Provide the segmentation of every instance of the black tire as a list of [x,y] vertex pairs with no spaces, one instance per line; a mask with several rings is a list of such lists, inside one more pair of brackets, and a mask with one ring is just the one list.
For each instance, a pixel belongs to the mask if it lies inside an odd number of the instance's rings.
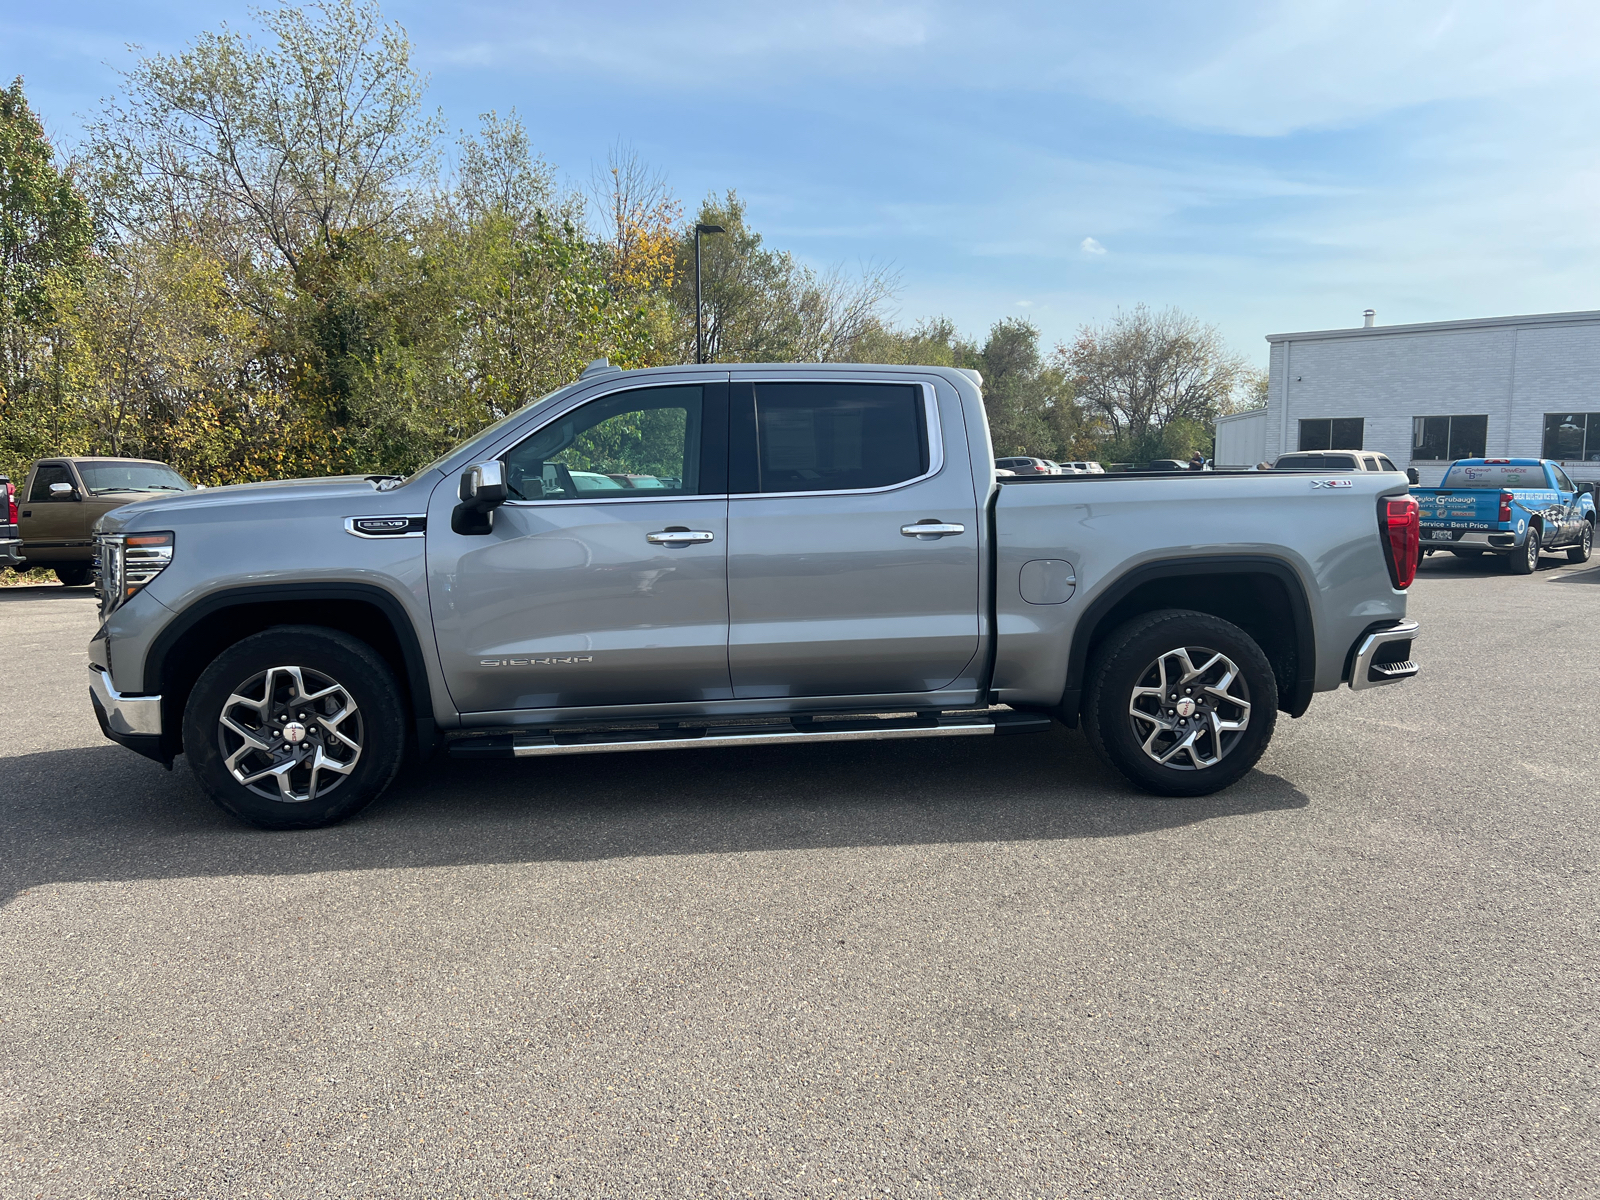
[[1508,565],[1511,573],[1519,575],[1529,575],[1537,571],[1541,545],[1540,527],[1536,524],[1530,523],[1523,547],[1514,549],[1508,557]]
[[[184,749],[195,775],[220,808],[265,829],[310,829],[337,822],[364,808],[392,783],[405,753],[405,712],[398,683],[388,665],[370,646],[346,634],[318,626],[278,626],[246,638],[223,651],[201,675],[187,699],[183,721]],[[242,735],[262,728],[259,749]],[[228,757],[233,756],[243,781],[229,768]]]
[[69,587],[81,587],[90,583],[92,576],[92,567],[88,565],[80,566],[62,566],[54,568],[55,573],[62,584]]
[[[1166,796],[1204,796],[1231,785],[1251,769],[1263,754],[1275,728],[1279,692],[1271,664],[1253,639],[1240,628],[1215,616],[1187,610],[1162,610],[1134,618],[1103,639],[1092,653],[1087,673],[1088,689],[1083,711],[1085,732],[1096,754],[1143,790]],[[1217,703],[1202,685],[1179,697],[1199,704],[1195,726],[1183,731],[1174,727],[1180,718],[1175,708],[1136,720],[1132,708],[1148,709],[1156,697],[1135,692],[1161,682],[1182,685],[1171,674],[1204,664],[1204,655],[1221,654],[1237,668],[1238,684],[1230,685],[1226,694],[1248,703],[1243,730],[1217,732],[1215,723],[1200,721],[1214,703],[1219,719],[1239,719],[1238,704]],[[1165,766],[1145,750],[1149,743],[1157,753],[1166,751],[1171,748]],[[1195,748],[1185,751],[1178,738],[1188,735]],[[1205,671],[1195,681],[1222,682]],[[1162,733],[1158,719],[1175,728]],[[1176,655],[1189,653],[1186,666]]]
[[1567,551],[1568,558],[1571,563],[1580,564],[1588,562],[1592,554],[1593,534],[1593,522],[1585,521],[1579,543]]
[[1454,549],[1449,552],[1456,557],[1464,559],[1475,559],[1479,558],[1483,555],[1484,551],[1476,549]]

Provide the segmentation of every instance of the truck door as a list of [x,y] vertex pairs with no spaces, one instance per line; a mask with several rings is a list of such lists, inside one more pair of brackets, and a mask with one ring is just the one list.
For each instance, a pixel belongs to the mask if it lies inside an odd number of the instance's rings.
[[[21,536],[29,548],[41,551],[39,557],[52,561],[71,556],[70,548],[88,545],[87,511],[80,482],[66,462],[41,462],[34,468],[21,513]],[[52,484],[67,484],[74,490],[63,496],[52,495]],[[79,549],[75,557],[87,557],[87,553]]]
[[1561,468],[1552,464],[1547,464],[1557,493],[1557,501],[1561,517],[1562,526],[1560,540],[1567,542],[1576,540],[1581,532],[1580,526],[1582,509],[1579,495],[1574,484]]
[[727,662],[726,529],[727,383],[723,373],[702,382],[620,389],[595,397],[551,419],[502,454],[511,499],[495,510],[489,534],[463,536],[450,530],[458,483],[447,479],[435,490],[428,515],[427,552],[430,598],[442,667],[457,709],[469,713],[585,706],[688,702],[731,698]]
[[957,396],[940,399],[932,382],[867,374],[857,381],[792,375],[735,379],[730,390],[729,665],[735,698],[885,695],[939,690],[958,681],[976,657],[979,640],[979,519]]

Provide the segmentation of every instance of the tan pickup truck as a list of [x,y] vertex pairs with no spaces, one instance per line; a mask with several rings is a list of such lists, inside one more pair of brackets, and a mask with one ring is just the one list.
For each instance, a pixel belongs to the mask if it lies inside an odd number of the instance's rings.
[[21,569],[52,568],[66,586],[83,586],[92,581],[95,521],[109,510],[153,496],[194,490],[191,484],[166,464],[150,460],[101,457],[57,457],[34,462],[23,487],[18,490]]

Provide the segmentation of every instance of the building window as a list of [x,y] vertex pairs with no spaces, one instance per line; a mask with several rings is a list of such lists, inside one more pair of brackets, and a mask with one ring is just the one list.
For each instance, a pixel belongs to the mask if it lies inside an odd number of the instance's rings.
[[1300,420],[1299,451],[1309,451],[1336,449],[1363,450],[1364,418],[1334,418]]
[[1547,413],[1545,417],[1542,458],[1576,461],[1600,461],[1600,413],[1553,414]]
[[1465,458],[1482,457],[1486,455],[1487,415],[1414,417],[1412,460],[1452,461]]

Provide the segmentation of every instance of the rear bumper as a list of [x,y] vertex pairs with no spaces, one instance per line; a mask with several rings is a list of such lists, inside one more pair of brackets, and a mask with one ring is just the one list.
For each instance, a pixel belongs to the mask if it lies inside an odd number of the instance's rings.
[[12,538],[0,538],[0,568],[18,566],[23,560],[21,539]]
[[1419,630],[1418,622],[1406,620],[1393,625],[1367,631],[1353,648],[1348,680],[1351,690],[1361,690],[1401,682],[1418,674],[1420,667],[1413,659],[1412,644]]
[[173,756],[163,749],[161,703],[161,696],[127,696],[116,691],[104,669],[97,665],[90,665],[90,693],[97,720],[104,736],[146,757],[170,766]]
[[1522,540],[1515,531],[1469,531],[1459,532],[1451,539],[1437,539],[1430,530],[1423,530],[1420,545],[1423,550],[1465,548],[1491,552],[1507,552],[1515,548]]

